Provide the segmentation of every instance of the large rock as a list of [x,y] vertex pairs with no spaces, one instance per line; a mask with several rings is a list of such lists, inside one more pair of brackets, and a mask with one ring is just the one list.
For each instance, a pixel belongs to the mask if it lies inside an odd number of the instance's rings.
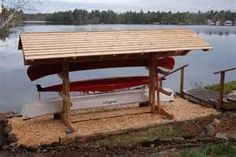
[[206,134],[209,136],[215,136],[217,132],[217,129],[220,124],[221,121],[215,118],[206,128]]
[[228,134],[227,133],[223,133],[217,132],[219,133],[216,133],[215,137],[221,139],[228,140]]
[[12,142],[16,142],[17,140],[15,133],[12,131],[11,130],[8,134],[8,141]]
[[233,133],[228,135],[229,139],[234,140],[232,141],[236,141],[236,133]]

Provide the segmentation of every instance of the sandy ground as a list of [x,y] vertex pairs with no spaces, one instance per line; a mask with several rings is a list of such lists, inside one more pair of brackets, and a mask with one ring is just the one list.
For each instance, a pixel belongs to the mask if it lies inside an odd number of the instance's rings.
[[[49,117],[43,117],[39,119],[24,121],[20,117],[11,118],[9,121],[13,131],[16,135],[17,140],[19,145],[31,146],[35,145],[48,144],[55,142],[57,142],[61,139],[69,137],[86,137],[94,134],[105,133],[111,133],[115,132],[119,130],[125,130],[143,128],[147,127],[172,122],[174,121],[165,119],[157,114],[146,113],[141,114],[131,115],[111,118],[106,118],[102,119],[85,121],[74,123],[75,128],[80,131],[70,135],[66,135],[65,131],[65,127],[63,123],[59,120],[55,120]],[[219,114],[217,111],[211,108],[205,108],[198,105],[183,99],[177,98],[176,97],[175,102],[163,103],[162,104],[165,109],[175,115],[176,121],[182,121],[187,120],[213,115]]]

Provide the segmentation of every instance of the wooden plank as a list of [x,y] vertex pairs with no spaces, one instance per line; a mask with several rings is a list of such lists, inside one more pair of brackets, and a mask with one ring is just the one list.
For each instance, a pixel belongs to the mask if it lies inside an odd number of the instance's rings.
[[76,115],[72,117],[72,123],[78,122],[91,120],[95,120],[107,118],[112,118],[122,116],[133,115],[138,114],[149,113],[151,112],[151,108],[149,107],[131,107],[133,108],[118,109],[110,111],[96,112],[92,113],[88,113]]
[[157,44],[148,44],[126,45],[114,47],[112,45],[108,45],[104,47],[100,47],[98,50],[99,45],[96,46],[98,47],[90,47],[89,45],[85,47],[66,47],[62,46],[58,48],[46,49],[41,48],[36,51],[33,50],[35,49],[24,49],[25,54],[29,53],[35,55],[44,54],[51,53],[56,54],[65,53],[88,53],[114,51],[134,50],[138,50],[140,51],[150,49],[156,49],[175,48],[182,48],[195,47],[199,47],[203,46],[202,44],[184,43],[178,44],[180,43],[174,43],[168,44],[170,43],[162,44],[161,43],[160,46],[156,46],[160,44],[158,42]]
[[[133,54],[128,54],[110,55],[103,55],[103,61],[111,61],[116,62],[122,60],[122,58],[126,55],[128,55],[127,59],[133,60],[138,59],[149,59],[149,53],[136,53],[135,55]],[[60,64],[66,59],[64,58],[48,58],[46,59],[41,59],[33,60],[35,59],[29,60],[25,60],[25,64],[30,65],[38,65],[53,64]],[[98,56],[89,56],[75,57],[77,56],[68,57],[66,58],[68,62],[73,63],[82,63],[98,61],[101,55],[97,55]],[[158,57],[162,57],[177,56],[186,55],[186,52],[182,50],[180,51],[174,51],[158,52],[156,53]]]
[[76,53],[72,51],[73,52],[65,52],[62,54],[56,54],[58,53],[53,54],[47,53],[49,54],[41,54],[37,55],[33,54],[34,55],[29,55],[25,54],[25,60],[29,60],[46,59],[56,59],[61,58],[78,57],[92,56],[109,55],[115,55],[113,54],[122,55],[126,54],[151,53],[158,53],[158,52],[163,54],[164,56],[166,52],[172,51],[176,51],[193,50],[197,50],[203,48],[208,48],[206,47],[191,47],[183,48],[177,47],[175,48],[171,48],[153,49],[141,49],[143,50],[138,49],[132,50],[134,49],[128,50],[112,51],[108,51],[104,52],[100,51],[96,52]]
[[83,37],[103,37],[107,36],[109,37],[120,36],[118,37],[125,36],[131,36],[154,35],[152,34],[157,35],[163,36],[167,35],[173,35],[173,34],[177,37],[186,35],[191,36],[189,35],[196,36],[198,35],[190,30],[184,29],[181,30],[171,29],[160,30],[160,29],[158,30],[148,30],[144,31],[140,30],[134,31],[123,31],[125,30],[117,31],[107,31],[109,32],[104,31],[100,31],[80,32],[44,32],[36,33],[38,32],[26,33],[22,33],[21,36],[24,36],[29,38],[31,37],[33,41],[35,38],[46,37],[50,36],[51,37],[74,37],[78,36]]
[[[63,40],[57,40],[60,38],[67,39],[70,41],[72,41],[71,37],[72,38],[73,38],[78,42],[92,42],[96,40],[101,41],[110,39],[111,41],[120,40],[129,40],[133,39],[136,40],[140,40],[143,38],[150,39],[154,39],[159,41],[166,40],[170,41],[171,40],[175,41],[169,37],[175,37],[175,39],[181,40],[190,39],[190,41],[194,41],[195,40],[204,42],[204,40],[198,36],[196,35],[185,35],[183,34],[179,36],[174,34],[170,35],[166,34],[160,35],[162,34],[153,34],[146,36],[148,35],[144,35],[138,36],[133,34],[122,35],[124,36],[117,34],[110,34],[112,35],[96,37],[97,36],[75,36],[75,35],[70,37],[62,36],[50,36],[49,38],[49,35],[41,38],[39,37],[35,37],[29,38],[31,37],[26,37],[23,35],[21,35],[21,39],[28,43],[36,43],[36,41],[44,43],[48,42],[52,42],[54,43],[59,42],[63,42]],[[155,36],[161,37],[159,38],[155,38]]]
[[84,35],[82,34],[87,35],[92,34],[96,35],[101,34],[99,35],[110,34],[128,34],[126,33],[133,34],[137,34],[154,33],[170,33],[174,32],[178,33],[179,32],[183,33],[183,32],[187,33],[191,33],[193,31],[190,29],[183,28],[185,29],[180,28],[182,29],[154,29],[132,30],[119,30],[103,31],[89,31],[77,32],[73,31],[55,32],[27,32],[23,33],[24,35],[29,36],[42,36],[46,34],[53,35],[75,35],[73,34]]
[[184,93],[189,95],[205,101],[207,101],[211,99],[217,99],[218,95],[219,97],[218,92],[205,89],[206,88],[199,88],[197,89],[193,89],[186,92],[187,93]]
[[170,43],[169,44],[170,41],[169,40],[165,41],[159,41],[155,39],[154,40],[150,40],[148,41],[142,42],[142,40],[127,40],[118,41],[120,40],[113,41],[109,40],[105,41],[84,42],[77,42],[74,40],[69,43],[65,43],[65,44],[60,42],[56,43],[48,42],[44,43],[40,43],[40,45],[37,43],[31,44],[25,43],[24,48],[24,50],[33,50],[52,49],[59,49],[64,48],[62,49],[77,48],[88,48],[88,46],[91,48],[95,48],[99,46],[101,47],[105,47],[109,46],[113,47],[132,46],[141,46],[160,45],[165,45],[169,46],[178,44],[179,45],[183,45],[183,43],[187,45],[202,45],[202,42],[198,41],[183,40]]

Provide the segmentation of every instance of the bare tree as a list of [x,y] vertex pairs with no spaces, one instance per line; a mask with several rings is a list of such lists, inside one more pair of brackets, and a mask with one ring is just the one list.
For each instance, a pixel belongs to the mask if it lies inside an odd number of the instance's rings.
[[17,13],[21,10],[25,9],[29,9],[30,7],[30,0],[14,0],[10,1],[8,0],[7,4],[11,9],[12,7],[12,11],[6,18],[6,15],[4,15],[4,10],[5,6],[4,4],[4,0],[1,0],[2,4],[1,6],[2,10],[1,17],[0,29],[1,29],[7,25],[11,22],[13,22],[16,17],[17,17]]
[[4,0],[1,0],[0,3],[1,1],[0,8],[0,25],[2,25],[4,16],[3,15],[3,6],[4,8],[3,3]]

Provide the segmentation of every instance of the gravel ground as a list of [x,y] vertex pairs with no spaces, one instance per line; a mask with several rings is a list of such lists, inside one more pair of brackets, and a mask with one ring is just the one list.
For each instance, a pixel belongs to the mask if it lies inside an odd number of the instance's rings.
[[[49,144],[54,142],[58,142],[60,139],[74,137],[85,137],[90,136],[95,134],[104,133],[108,134],[120,130],[125,130],[142,128],[173,122],[173,120],[169,120],[163,119],[159,114],[144,113],[146,114],[141,114],[124,116],[94,120],[79,122],[74,124],[75,127],[80,130],[76,133],[71,135],[65,135],[65,127],[63,123],[59,120],[55,120],[50,117],[44,117],[34,120],[24,121],[19,117],[10,118],[9,122],[13,132],[16,136],[18,145],[32,146],[45,144]],[[168,111],[174,114],[177,121],[181,121],[203,117],[211,115],[217,115],[218,113],[214,109],[201,107],[201,106],[194,104],[184,99],[176,98],[174,102],[167,103],[163,103],[163,107]]]

